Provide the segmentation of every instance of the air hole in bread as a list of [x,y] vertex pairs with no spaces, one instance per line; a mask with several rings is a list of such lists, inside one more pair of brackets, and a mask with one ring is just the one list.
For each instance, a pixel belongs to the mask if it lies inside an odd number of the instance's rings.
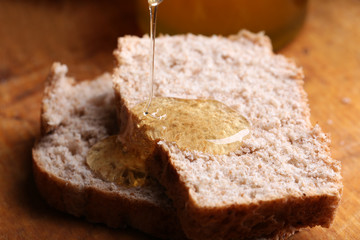
[[77,154],[82,151],[81,150],[82,148],[81,143],[79,139],[75,139],[72,141],[68,142],[67,147],[69,151],[73,156]]
[[230,56],[228,55],[221,54],[221,58],[224,60],[226,60],[230,58]]
[[201,71],[201,69],[197,68],[193,70],[192,73],[194,75],[198,75]]
[[94,135],[89,132],[83,132],[85,133],[81,133],[81,139],[87,142],[90,142],[91,139],[95,137]]
[[85,115],[85,109],[83,108],[78,108],[80,109],[76,109],[74,113],[74,115],[79,116],[77,117],[81,117]]
[[174,60],[169,64],[169,68],[173,68],[179,65],[178,61]]

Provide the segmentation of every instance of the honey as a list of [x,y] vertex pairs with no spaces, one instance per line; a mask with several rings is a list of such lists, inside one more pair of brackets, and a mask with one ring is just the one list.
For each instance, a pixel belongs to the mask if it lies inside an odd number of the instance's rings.
[[145,110],[146,113],[150,105],[152,100],[153,94],[153,85],[155,76],[154,74],[155,54],[155,49],[156,31],[156,27],[157,13],[158,5],[164,0],[148,0],[149,11],[150,15],[150,39],[151,39],[150,43],[151,55],[150,76],[149,87],[150,91],[149,93],[149,97]]
[[[250,132],[250,123],[241,115],[236,111],[222,103],[215,100],[185,99],[157,97],[153,99],[152,103],[148,110],[148,114],[144,114],[143,110],[145,103],[140,103],[131,110],[139,119],[136,128],[141,130],[149,138],[153,141],[160,140],[164,140],[168,142],[175,142],[178,147],[183,150],[198,151],[215,155],[225,154],[235,151],[241,147],[243,140]],[[140,143],[142,139],[137,139],[132,136],[133,140],[129,141],[135,144],[134,142]],[[134,136],[144,137],[142,134]]]
[[100,178],[106,181],[118,183],[116,184],[129,187],[139,187],[144,185],[148,182],[145,167],[145,159],[141,159],[137,153],[126,151],[123,145],[117,140],[117,136],[110,136],[93,145],[87,154],[86,161],[91,170],[101,177]]

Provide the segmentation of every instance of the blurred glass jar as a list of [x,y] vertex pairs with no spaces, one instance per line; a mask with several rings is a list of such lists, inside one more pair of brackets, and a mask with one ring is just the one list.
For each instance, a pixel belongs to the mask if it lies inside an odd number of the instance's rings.
[[[216,34],[227,35],[236,33],[242,29],[247,29],[254,32],[264,31],[272,40],[274,48],[276,51],[290,41],[300,29],[305,19],[307,7],[307,0],[256,0],[252,1],[246,0],[164,0],[159,7],[157,24],[157,32],[169,34],[189,33],[209,35]],[[149,13],[147,0],[136,0],[136,6],[138,22],[143,32],[149,32]]]

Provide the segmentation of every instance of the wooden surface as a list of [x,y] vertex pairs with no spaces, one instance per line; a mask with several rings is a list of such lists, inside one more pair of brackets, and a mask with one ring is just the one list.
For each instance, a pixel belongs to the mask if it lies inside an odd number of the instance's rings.
[[[35,186],[31,170],[31,149],[39,133],[40,102],[46,75],[53,61],[60,61],[69,65],[71,75],[79,79],[91,78],[105,71],[111,71],[113,64],[112,50],[116,47],[116,37],[126,34],[141,34],[135,22],[132,1],[113,0],[103,1],[89,0],[69,1],[1,0],[0,5],[0,240],[15,239],[147,239],[151,238],[135,230],[118,230],[110,229],[100,224],[93,224],[57,211],[48,206],[38,193]],[[306,75],[305,88],[309,96],[313,123],[319,123],[325,131],[331,134],[333,157],[341,160],[344,186],[342,202],[333,225],[330,229],[314,228],[295,235],[292,239],[360,239],[360,73],[360,0],[310,0],[308,17],[302,30],[295,40],[280,52],[285,55],[292,58],[303,67]]]

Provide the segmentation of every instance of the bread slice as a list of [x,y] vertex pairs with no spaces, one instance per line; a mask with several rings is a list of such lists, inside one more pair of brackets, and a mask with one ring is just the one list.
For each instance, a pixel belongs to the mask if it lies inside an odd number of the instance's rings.
[[112,227],[123,227],[128,225],[155,236],[163,238],[184,238],[176,216],[175,211],[160,185],[155,182],[150,185],[130,188],[117,185],[111,182],[106,182],[97,177],[89,168],[85,161],[87,152],[91,146],[103,138],[117,133],[116,111],[114,105],[114,96],[112,88],[110,75],[106,74],[94,80],[74,84],[74,80],[66,76],[67,66],[55,63],[47,80],[44,97],[42,101],[42,112],[41,116],[43,135],[33,148],[33,170],[37,186],[40,192],[49,204],[60,210],[76,216],[85,216],[90,222],[100,222]]
[[[316,226],[330,227],[340,200],[342,188],[339,161],[332,159],[329,150],[329,140],[317,125],[313,127],[310,122],[310,114],[305,93],[303,89],[303,71],[283,56],[273,54],[269,39],[262,34],[253,34],[243,30],[238,34],[227,38],[219,36],[208,37],[189,35],[159,37],[156,42],[156,80],[154,86],[154,96],[194,99],[214,99],[224,103],[236,110],[251,122],[251,135],[244,142],[242,147],[236,151],[226,155],[212,155],[200,152],[180,149],[175,143],[158,139],[154,143],[149,136],[143,136],[151,144],[156,144],[158,157],[148,159],[148,167],[151,173],[166,189],[168,196],[172,199],[185,234],[191,239],[250,239],[260,237],[269,237],[284,236],[300,228]],[[134,106],[148,97],[149,59],[149,38],[128,37],[120,38],[115,55],[119,63],[114,72],[113,79],[121,125],[120,134],[129,138],[136,129],[139,119],[130,111]]]

